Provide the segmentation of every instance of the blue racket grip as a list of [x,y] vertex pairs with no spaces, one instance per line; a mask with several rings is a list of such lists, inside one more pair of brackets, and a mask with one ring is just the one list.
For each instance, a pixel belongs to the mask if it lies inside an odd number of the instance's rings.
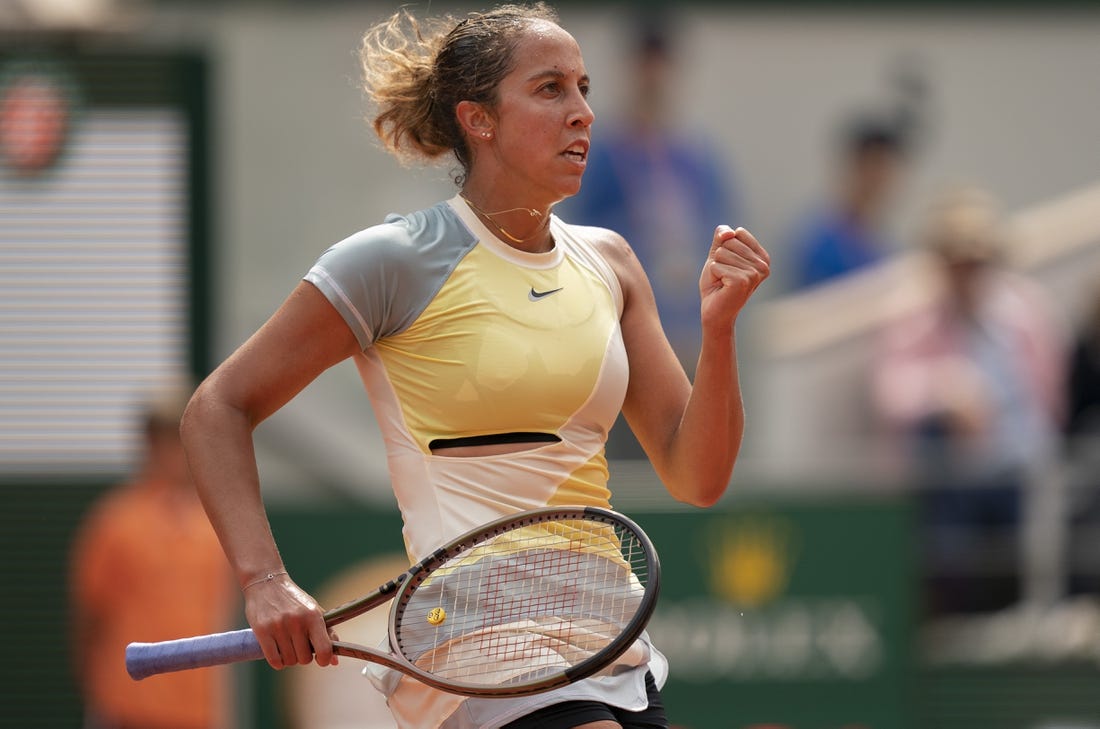
[[126,668],[132,679],[139,680],[155,674],[244,661],[261,659],[264,655],[251,628],[235,631],[154,643],[130,643],[126,649]]

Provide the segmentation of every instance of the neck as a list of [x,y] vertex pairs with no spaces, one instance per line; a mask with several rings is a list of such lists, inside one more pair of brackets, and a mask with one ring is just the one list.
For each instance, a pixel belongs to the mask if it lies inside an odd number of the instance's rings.
[[549,231],[549,210],[543,211],[533,208],[484,205],[472,199],[468,193],[464,192],[459,194],[474,212],[489,228],[497,233],[506,243],[518,249],[530,252],[546,252],[554,246]]

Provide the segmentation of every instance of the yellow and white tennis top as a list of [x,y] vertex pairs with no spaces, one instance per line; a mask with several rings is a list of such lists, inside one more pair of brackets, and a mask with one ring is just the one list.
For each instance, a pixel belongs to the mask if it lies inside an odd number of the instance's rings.
[[[618,321],[623,301],[616,276],[584,236],[584,229],[551,219],[556,248],[542,255],[518,251],[491,235],[460,197],[362,231],[328,249],[306,276],[340,311],[364,349],[355,359],[384,435],[391,478],[403,517],[406,546],[411,560],[418,560],[448,540],[487,521],[520,510],[558,504],[609,506],[608,471],[602,448],[626,394],[627,364]],[[521,453],[473,458],[431,454],[432,442],[506,433],[534,433],[561,439]]]
[[[403,520],[406,551],[414,562],[452,538],[500,516],[549,505],[611,505],[604,445],[625,396],[629,370],[619,324],[623,301],[616,274],[593,245],[594,229],[570,225],[553,215],[550,222],[555,248],[537,255],[512,249],[487,229],[459,196],[406,216],[393,216],[330,247],[305,276],[339,310],[363,349],[355,358],[384,437],[390,474]],[[633,653],[639,669],[587,680],[548,695],[515,699],[462,699],[404,679],[389,686],[390,704],[401,727],[492,728],[553,702],[578,698],[601,700],[638,711],[645,706],[644,672],[648,665],[661,685],[667,670],[663,658],[645,642]],[[432,453],[433,443],[515,433],[546,442],[535,448],[497,456],[451,457],[443,450]]]

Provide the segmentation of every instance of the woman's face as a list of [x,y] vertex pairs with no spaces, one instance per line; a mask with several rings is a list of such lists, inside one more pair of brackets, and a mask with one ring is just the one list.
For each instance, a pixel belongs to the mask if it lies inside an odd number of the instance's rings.
[[569,34],[554,24],[540,21],[531,27],[515,48],[515,68],[502,80],[498,90],[498,102],[494,112],[494,143],[484,163],[496,165],[495,175],[497,186],[504,184],[530,198],[529,204],[551,204],[578,192],[588,156],[590,129],[594,116],[586,100],[589,81],[579,46]]

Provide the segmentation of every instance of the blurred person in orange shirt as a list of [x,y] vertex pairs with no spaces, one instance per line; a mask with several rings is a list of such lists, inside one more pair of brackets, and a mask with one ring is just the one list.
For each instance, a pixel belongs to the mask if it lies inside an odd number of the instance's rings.
[[885,423],[903,438],[918,490],[929,613],[981,612],[1007,608],[1020,599],[1020,528],[1027,490],[1056,453],[1064,410],[1066,330],[1049,297],[1035,282],[1009,269],[1003,260],[1005,233],[996,203],[978,189],[957,189],[933,207],[925,237],[941,286],[929,305],[895,322],[887,331],[873,371],[873,400]]
[[192,670],[156,676],[137,682],[125,670],[125,646],[133,641],[150,642],[224,631],[231,627],[238,601],[229,566],[193,488],[179,434],[179,420],[190,391],[168,394],[149,404],[143,419],[144,458],[140,468],[128,481],[108,491],[95,502],[79,526],[71,552],[70,593],[75,671],[85,710],[85,729],[227,729],[232,727],[229,676],[226,668]]

